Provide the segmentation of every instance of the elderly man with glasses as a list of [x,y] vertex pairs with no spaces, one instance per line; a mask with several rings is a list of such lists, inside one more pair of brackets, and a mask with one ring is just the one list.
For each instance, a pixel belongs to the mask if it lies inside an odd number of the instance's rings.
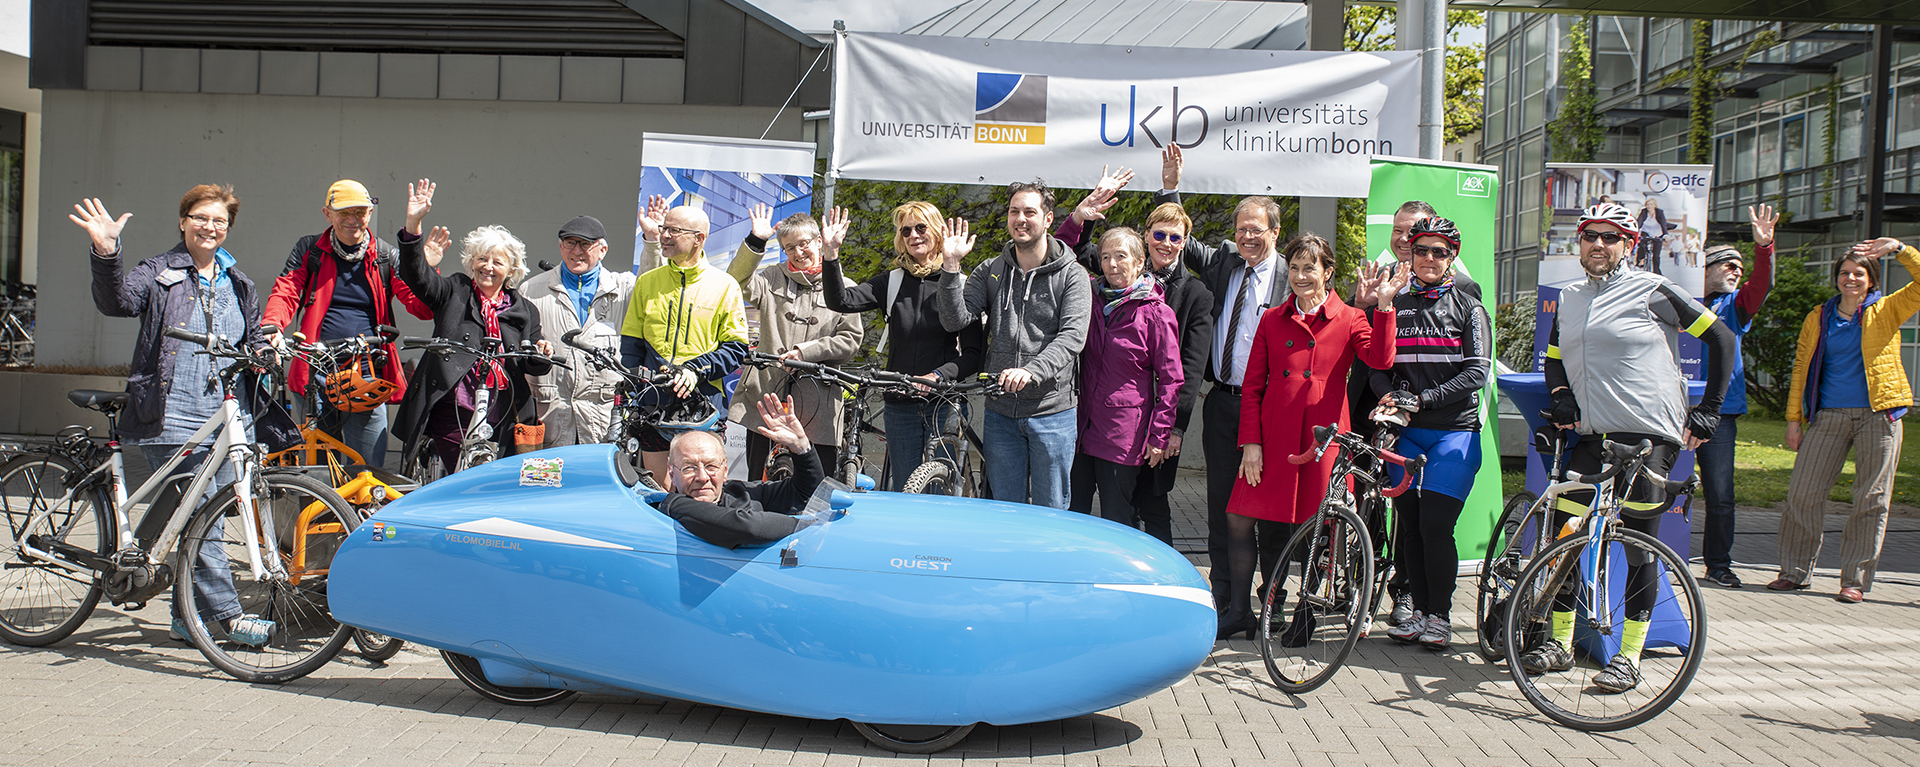
[[[704,247],[711,226],[706,212],[692,205],[669,208],[665,199],[654,195],[639,220],[642,233],[642,265],[664,257],[665,263],[637,277],[621,329],[621,361],[627,368],[654,368],[674,375],[669,394],[682,400],[696,396],[705,397],[717,411],[727,409],[727,396],[721,381],[743,363],[749,347],[742,293],[739,283],[724,271],[707,263]],[[667,473],[669,442],[666,435],[648,426],[632,436],[639,439],[644,468],[658,480]]]
[[635,277],[630,271],[610,271],[601,265],[608,249],[604,226],[596,217],[581,215],[567,222],[557,233],[562,266],[529,278],[519,290],[539,311],[543,336],[555,344],[555,352],[570,363],[566,366],[555,366],[548,374],[534,378],[534,396],[547,447],[599,442],[606,439],[618,377],[614,372],[595,370],[574,345],[558,343],[568,332],[580,331],[573,343],[615,352],[620,344],[619,323],[623,322]]
[[714,433],[698,431],[678,435],[671,444],[667,481],[671,492],[655,506],[664,514],[680,522],[688,531],[714,545],[730,548],[779,541],[807,523],[794,515],[801,513],[825,477],[818,455],[812,450],[805,429],[795,415],[792,400],[782,401],[769,394],[756,403],[762,425],[758,432],[795,454],[794,475],[777,481],[730,481],[725,444]]
[[[827,307],[824,291],[822,226],[807,212],[794,213],[773,226],[773,207],[759,203],[748,210],[752,231],[730,266],[729,273],[740,282],[746,300],[759,310],[759,351],[786,359],[834,365],[851,359],[860,349],[864,333],[860,315],[839,313]],[[814,380],[796,378],[779,369],[754,369],[746,371],[729,411],[729,419],[748,427],[746,457],[749,476],[759,476],[772,449],[772,441],[757,430],[766,425],[757,409],[748,406],[763,393],[790,393],[796,415],[824,466],[834,466],[842,434],[840,388]],[[783,262],[757,269],[768,241],[776,239],[786,257]],[[843,290],[856,286],[852,280],[840,277]],[[837,223],[842,238],[848,222],[841,218]]]

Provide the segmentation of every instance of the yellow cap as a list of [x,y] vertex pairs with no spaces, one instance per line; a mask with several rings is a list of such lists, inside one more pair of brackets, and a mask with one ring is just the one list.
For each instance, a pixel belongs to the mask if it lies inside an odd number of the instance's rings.
[[324,205],[330,209],[337,210],[360,207],[370,207],[373,203],[369,193],[365,186],[353,180],[339,180],[329,187]]

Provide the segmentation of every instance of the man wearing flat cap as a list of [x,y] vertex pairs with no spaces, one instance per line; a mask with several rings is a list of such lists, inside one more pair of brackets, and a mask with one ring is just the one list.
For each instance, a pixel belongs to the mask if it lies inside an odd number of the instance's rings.
[[531,377],[540,420],[545,424],[545,447],[602,442],[607,432],[618,375],[594,368],[577,347],[557,341],[570,331],[581,330],[574,342],[608,351],[617,358],[620,345],[620,330],[635,277],[629,271],[613,272],[600,266],[608,248],[604,227],[597,218],[581,215],[567,222],[557,233],[562,265],[527,279],[520,292],[538,308],[544,337],[555,340],[555,355],[568,361],[568,366],[555,366],[547,375]]

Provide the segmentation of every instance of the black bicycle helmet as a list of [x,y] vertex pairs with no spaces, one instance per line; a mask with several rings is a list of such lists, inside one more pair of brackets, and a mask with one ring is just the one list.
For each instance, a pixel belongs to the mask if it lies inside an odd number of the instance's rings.
[[1461,244],[1461,239],[1457,226],[1451,220],[1437,216],[1431,216],[1415,222],[1405,237],[1410,244],[1420,237],[1429,236],[1439,236],[1447,241],[1457,255]]

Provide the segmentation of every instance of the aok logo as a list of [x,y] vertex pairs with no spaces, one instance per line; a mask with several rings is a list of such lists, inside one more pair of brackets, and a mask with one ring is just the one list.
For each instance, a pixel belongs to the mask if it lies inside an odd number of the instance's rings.
[[1044,144],[1047,106],[1047,77],[1043,75],[1030,75],[977,72],[974,136],[975,143],[1028,144]]
[[1475,172],[1457,171],[1457,178],[1458,183],[1457,190],[1458,196],[1485,198],[1490,196],[1491,179],[1488,174]]

